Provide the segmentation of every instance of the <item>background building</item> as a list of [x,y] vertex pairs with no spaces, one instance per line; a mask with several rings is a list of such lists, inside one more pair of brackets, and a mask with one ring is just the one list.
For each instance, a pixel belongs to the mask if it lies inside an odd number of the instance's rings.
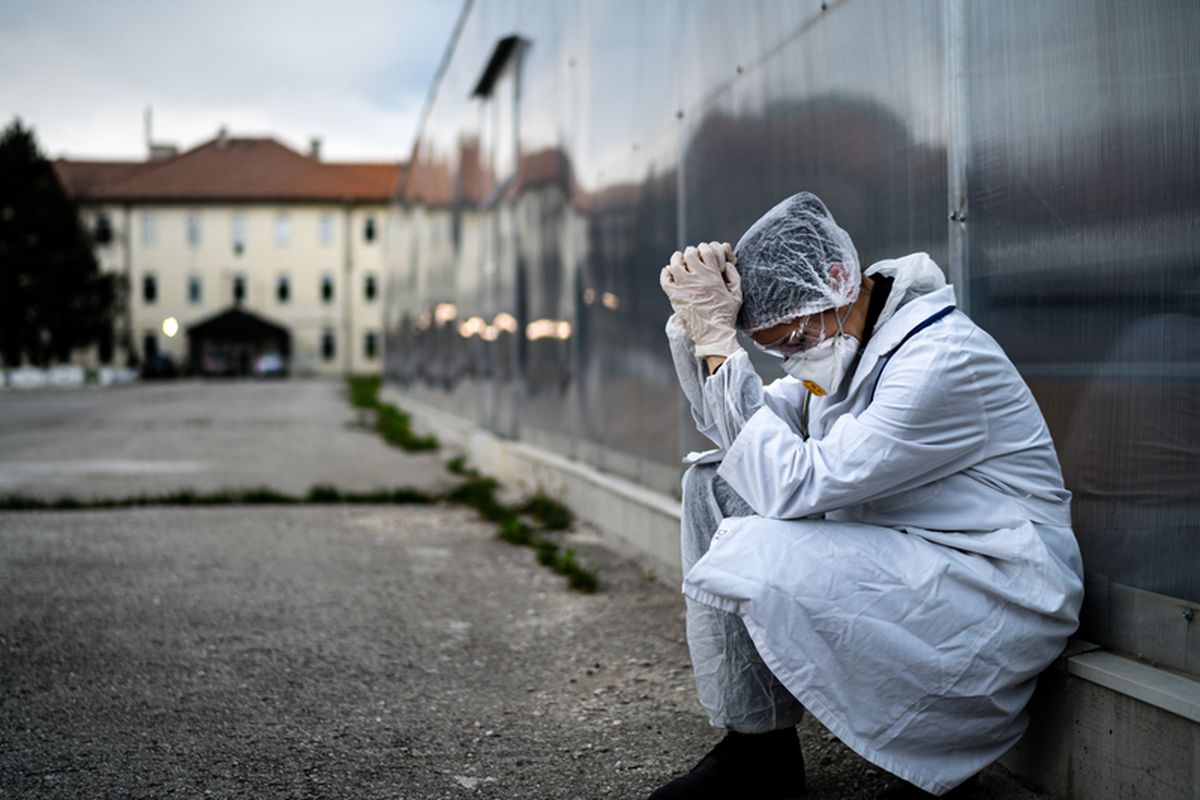
[[271,138],[236,138],[222,130],[214,139],[182,153],[155,145],[147,162],[55,161],[61,183],[80,205],[86,227],[93,233],[101,267],[125,276],[124,306],[116,337],[118,362],[131,355],[143,361],[166,354],[181,366],[217,374],[240,374],[281,362],[293,373],[377,373],[382,359],[382,250],[388,200],[402,171],[399,164],[322,162],[317,139],[308,154],[299,153]]

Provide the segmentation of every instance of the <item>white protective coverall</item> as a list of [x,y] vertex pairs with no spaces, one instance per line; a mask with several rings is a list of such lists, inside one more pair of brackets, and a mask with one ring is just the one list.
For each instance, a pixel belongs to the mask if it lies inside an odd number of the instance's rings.
[[1033,396],[996,341],[956,309],[954,292],[924,252],[870,266],[866,273],[893,276],[895,283],[848,386],[835,395],[812,399],[807,441],[800,433],[800,408],[806,389],[790,376],[764,387],[743,350],[707,379],[681,328],[667,324],[676,368],[700,430],[720,447],[688,458],[694,462],[720,461],[718,472],[757,514],[724,519],[707,552],[684,577],[683,591],[690,599],[740,615],[762,659],[780,682],[848,746],[870,761],[932,793],[943,794],[996,759],[1017,742],[1027,724],[1025,710],[1038,674],[1058,656],[1076,626],[1083,592],[1081,559],[1070,524],[1069,497],[1047,427]]

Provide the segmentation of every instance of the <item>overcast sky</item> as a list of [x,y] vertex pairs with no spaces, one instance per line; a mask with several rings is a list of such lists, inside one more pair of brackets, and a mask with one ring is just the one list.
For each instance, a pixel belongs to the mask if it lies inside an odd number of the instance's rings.
[[213,137],[223,124],[235,135],[273,135],[297,149],[306,149],[311,136],[323,138],[323,157],[336,160],[397,160],[407,158],[425,98],[462,6],[461,0],[275,0],[205,0],[187,3],[170,0],[0,0],[0,109],[5,127],[16,116],[34,129],[44,153],[51,157],[144,158],[143,112],[152,105],[154,139],[188,148]]

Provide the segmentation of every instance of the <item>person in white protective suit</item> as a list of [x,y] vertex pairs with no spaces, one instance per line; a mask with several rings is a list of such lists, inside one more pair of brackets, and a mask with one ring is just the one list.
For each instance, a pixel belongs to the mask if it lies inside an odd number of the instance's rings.
[[[1082,597],[1082,567],[1057,456],[1037,402],[998,344],[956,307],[954,290],[924,252],[879,262],[862,272],[852,242],[819,199],[805,192],[786,199],[755,223],[734,248],[713,242],[675,253],[659,280],[674,309],[666,328],[677,372],[698,428],[718,447],[690,457],[683,485],[682,542],[688,640],[700,702],[725,737],[696,767],[657,790],[651,798],[787,798],[804,794],[804,765],[795,727],[806,709],[858,754],[898,777],[879,797],[967,796],[976,774],[1016,743],[1027,725],[1025,709],[1038,674],[1058,656],[1076,626]],[[764,387],[737,337],[738,330],[781,360],[786,376]]]

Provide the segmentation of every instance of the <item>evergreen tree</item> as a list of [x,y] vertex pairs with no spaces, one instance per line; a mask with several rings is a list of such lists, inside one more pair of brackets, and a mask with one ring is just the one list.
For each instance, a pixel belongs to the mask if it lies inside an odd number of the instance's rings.
[[9,367],[27,363],[42,366],[69,361],[73,349],[99,343],[111,344],[116,285],[114,274],[101,274],[90,237],[80,221],[77,208],[58,181],[51,163],[41,154],[31,129],[23,127],[17,118],[0,135],[0,356]]

